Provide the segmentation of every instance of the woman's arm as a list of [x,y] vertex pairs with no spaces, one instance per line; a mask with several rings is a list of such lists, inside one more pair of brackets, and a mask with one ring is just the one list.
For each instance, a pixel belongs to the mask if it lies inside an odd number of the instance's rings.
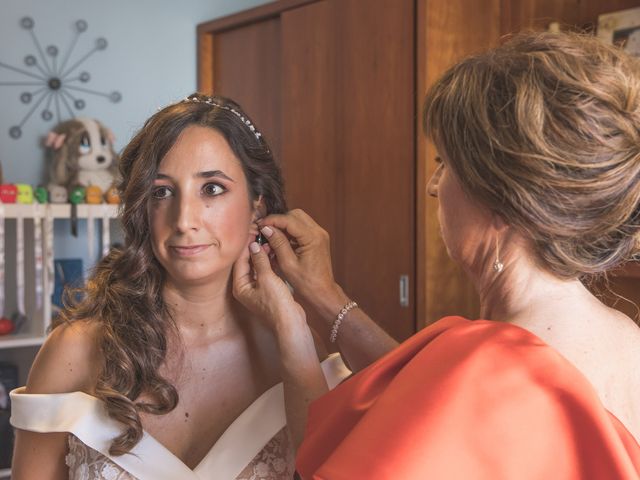
[[[340,310],[351,300],[334,280],[331,262],[329,235],[311,217],[301,210],[293,210],[285,215],[270,215],[260,220],[261,231],[267,237],[270,247],[275,253],[280,268],[297,295],[317,312],[324,322],[327,331],[331,328]],[[337,337],[337,343],[341,353],[352,371],[356,372],[367,366],[397,346],[397,342],[372,320],[362,309],[357,308],[349,311],[339,329]]]
[[[93,327],[79,322],[71,325],[61,325],[52,332],[38,353],[29,375],[25,393],[30,394],[47,393],[63,393],[77,391],[89,391],[91,387],[91,379],[95,377],[95,351],[92,338]],[[17,429],[12,464],[12,480],[29,480],[38,478],[56,480],[69,479],[69,470],[65,463],[65,457],[68,452],[68,433],[39,433]]]
[[68,433],[37,433],[16,429],[15,445],[11,469],[11,478],[15,480],[26,480],[38,478],[56,480],[67,480],[69,476],[69,469],[65,463],[65,456],[68,450],[67,443]]
[[275,334],[280,352],[281,374],[284,388],[285,406],[287,425],[296,449],[302,441],[307,419],[308,406],[314,400],[329,390],[317,356],[312,333],[306,321],[306,316],[301,306],[295,302],[286,284],[272,271],[267,253],[254,241],[250,246],[251,254],[248,250],[240,257],[234,266],[233,281],[233,294],[245,307],[264,320]]

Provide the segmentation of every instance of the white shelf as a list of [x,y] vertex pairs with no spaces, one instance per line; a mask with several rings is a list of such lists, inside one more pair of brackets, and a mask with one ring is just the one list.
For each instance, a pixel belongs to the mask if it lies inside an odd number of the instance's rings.
[[[2,204],[5,218],[15,218],[20,217],[27,218],[44,217],[49,211],[52,218],[71,218],[71,204],[35,204]],[[115,218],[117,217],[120,205],[112,204],[77,204],[77,218],[86,218],[90,217],[97,218],[104,217]]]
[[22,333],[23,334],[17,333],[19,334],[12,334],[0,336],[0,349],[15,348],[20,347],[37,346],[41,345],[44,341],[46,337]]
[[[5,236],[2,240],[5,244],[5,273],[9,272],[8,267],[12,268],[11,278],[5,277],[5,283],[14,281],[14,276],[17,269],[15,258],[17,249],[15,232],[18,224],[15,219],[20,218],[25,219],[23,240],[25,252],[24,265],[26,285],[25,303],[29,322],[25,322],[25,332],[0,336],[0,353],[3,359],[19,366],[18,384],[22,386],[26,381],[26,376],[38,347],[45,341],[51,317],[51,294],[53,287],[49,276],[45,273],[42,278],[42,304],[36,307],[34,280],[35,257],[34,250],[35,239],[34,232],[36,226],[41,224],[45,232],[48,224],[52,236],[54,220],[71,218],[72,204],[0,204],[1,215],[0,220],[5,226]],[[120,205],[108,204],[77,204],[76,217],[89,224],[94,220],[98,222],[102,219],[112,219],[118,217]],[[42,264],[46,266],[52,259],[52,254],[47,252],[46,238],[42,238]],[[0,480],[10,478],[12,469],[0,469]],[[15,285],[7,289],[10,295],[15,296]],[[53,236],[53,242],[63,241],[64,237]],[[41,237],[47,237],[46,232]]]

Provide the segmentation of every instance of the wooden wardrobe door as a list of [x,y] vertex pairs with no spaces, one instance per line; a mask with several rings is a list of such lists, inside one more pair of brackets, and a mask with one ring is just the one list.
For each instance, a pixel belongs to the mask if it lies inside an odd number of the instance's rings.
[[[403,339],[415,332],[415,188],[414,124],[415,120],[414,41],[414,2],[410,0],[325,0],[284,12],[281,17],[283,81],[282,108],[283,162],[291,206],[304,208],[331,233],[336,277],[347,293],[395,338]],[[404,282],[406,304],[400,304],[401,278]]]
[[[397,339],[405,339],[415,332],[415,143],[414,135],[415,115],[415,37],[414,1],[408,0],[368,0],[365,6],[361,0],[334,0],[340,7],[341,39],[348,48],[339,48],[339,84],[341,89],[342,145],[341,157],[344,167],[339,173],[345,195],[342,241],[347,253],[344,257],[344,282],[353,296],[372,312],[381,325]],[[405,283],[406,305],[400,305],[400,285],[402,277]]]
[[[415,79],[415,0],[339,0],[299,1],[286,0],[263,6],[238,16],[236,25],[232,17],[200,26],[199,68],[201,85],[240,101],[263,131],[281,161],[290,208],[302,208],[331,234],[335,277],[346,292],[392,335],[401,340],[415,332]],[[400,304],[400,279],[405,278],[406,304]]]
[[281,104],[280,93],[281,89],[280,32],[280,24],[279,17],[272,17],[263,20],[220,32],[213,37],[212,48],[213,88],[211,93],[227,96],[238,102],[252,118],[258,128],[265,136],[277,159],[281,159],[281,135],[280,126]]
[[282,105],[281,130],[284,141],[282,147],[282,161],[288,201],[290,208],[302,208],[331,234],[333,255],[334,273],[338,278],[342,278],[342,257],[344,252],[339,238],[341,213],[343,202],[343,191],[336,183],[338,167],[338,137],[336,72],[335,59],[336,40],[333,8],[329,1],[319,1],[306,6],[283,12],[281,19],[281,39],[282,79],[281,93]]
[[[301,208],[329,233],[331,240],[331,248],[334,275],[339,284],[343,282],[343,258],[346,253],[340,235],[342,218],[343,190],[336,182],[338,167],[338,143],[337,98],[335,58],[336,40],[333,7],[329,1],[319,1],[306,6],[283,12],[281,16],[282,78],[282,134],[284,139],[282,153],[283,172],[285,179],[288,203],[291,208]],[[331,330],[312,310],[305,308],[309,322],[326,340]]]

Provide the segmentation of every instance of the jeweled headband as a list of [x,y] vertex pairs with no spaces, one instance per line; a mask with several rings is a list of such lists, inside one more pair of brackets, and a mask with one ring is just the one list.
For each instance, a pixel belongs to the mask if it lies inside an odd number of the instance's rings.
[[221,104],[215,101],[210,97],[203,95],[199,97],[194,95],[186,97],[183,102],[203,103],[219,108],[229,111],[239,117],[241,121],[245,124],[258,140],[260,139],[262,135],[255,127],[249,119],[245,118],[243,114],[234,108],[226,105]]

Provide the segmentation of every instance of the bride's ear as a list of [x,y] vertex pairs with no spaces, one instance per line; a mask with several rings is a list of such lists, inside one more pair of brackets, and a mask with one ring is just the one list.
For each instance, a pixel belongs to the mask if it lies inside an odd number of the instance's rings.
[[253,201],[253,216],[252,221],[256,222],[255,221],[266,216],[267,214],[266,207],[263,196],[261,194],[257,199]]

